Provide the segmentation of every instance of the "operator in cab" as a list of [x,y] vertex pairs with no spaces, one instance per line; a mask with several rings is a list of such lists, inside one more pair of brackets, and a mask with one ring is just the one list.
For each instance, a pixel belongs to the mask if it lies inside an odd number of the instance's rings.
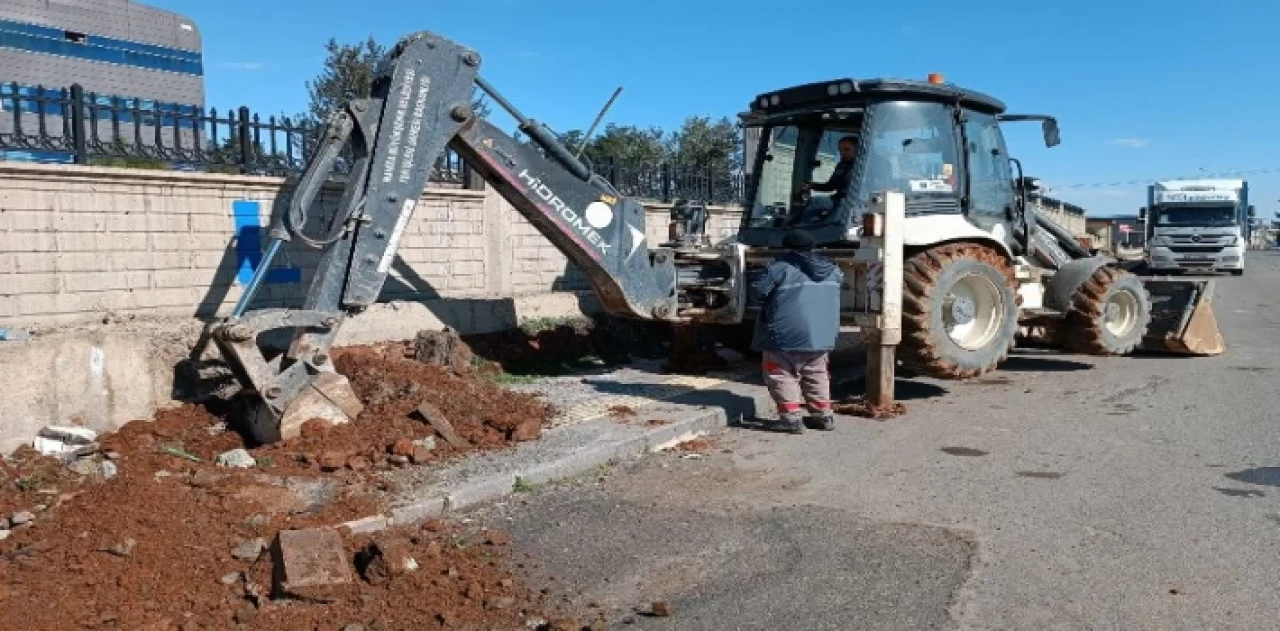
[[762,367],[767,388],[777,407],[782,428],[792,433],[803,433],[806,419],[816,428],[829,431],[835,428],[830,398],[829,352],[834,348],[839,331],[841,286],[844,274],[835,263],[814,251],[816,241],[809,233],[795,228],[784,236],[783,247],[790,250],[773,261],[752,287],[761,300],[761,311],[755,325],[752,348],[763,355]]
[[837,143],[840,158],[828,180],[822,183],[806,182],[802,185],[803,190],[834,193],[829,196],[812,196],[806,205],[804,217],[809,222],[824,219],[833,209],[837,208],[846,195],[849,188],[857,142],[855,136],[844,136]]

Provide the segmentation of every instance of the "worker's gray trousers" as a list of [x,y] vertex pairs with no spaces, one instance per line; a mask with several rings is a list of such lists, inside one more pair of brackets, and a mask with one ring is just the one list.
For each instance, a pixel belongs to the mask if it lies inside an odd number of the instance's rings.
[[785,418],[797,418],[802,416],[802,407],[807,408],[812,416],[828,416],[832,414],[830,396],[829,352],[764,351],[762,366],[767,388],[777,407],[779,415]]

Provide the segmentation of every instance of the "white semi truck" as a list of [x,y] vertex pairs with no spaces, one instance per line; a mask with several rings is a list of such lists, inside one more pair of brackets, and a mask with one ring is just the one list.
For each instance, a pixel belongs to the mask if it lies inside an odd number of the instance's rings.
[[1147,267],[1153,271],[1180,271],[1184,270],[1225,271],[1238,276],[1244,273],[1246,252],[1254,209],[1248,202],[1248,183],[1242,179],[1198,179],[1160,181],[1148,186],[1148,206],[1140,210],[1140,218],[1145,224]]

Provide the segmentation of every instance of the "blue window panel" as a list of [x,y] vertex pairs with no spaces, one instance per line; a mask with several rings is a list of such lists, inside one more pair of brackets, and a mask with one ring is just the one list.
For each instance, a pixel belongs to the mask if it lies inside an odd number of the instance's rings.
[[[86,34],[86,43],[102,47],[174,58],[199,63],[202,55],[198,52],[113,38]],[[8,32],[61,41],[65,41],[65,30],[33,24],[24,23],[7,20],[0,20],[0,32]]]
[[184,74],[203,75],[203,67],[200,54],[191,52],[109,38],[88,36],[84,42],[74,42],[66,39],[63,32],[55,29],[0,20],[0,47],[88,60],[97,62],[124,65]]
[[[232,203],[232,212],[235,224],[236,234],[237,279],[240,284],[247,285],[261,262],[263,250],[262,243],[263,227],[260,220],[260,202],[249,200],[237,200]],[[270,270],[265,279],[265,283],[301,283],[301,269],[292,266]]]

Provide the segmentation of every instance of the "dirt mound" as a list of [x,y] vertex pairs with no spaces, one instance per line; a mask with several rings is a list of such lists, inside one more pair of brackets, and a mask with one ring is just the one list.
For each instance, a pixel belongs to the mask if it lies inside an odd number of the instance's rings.
[[[0,605],[7,628],[40,629],[109,628],[132,629],[315,629],[362,623],[367,628],[521,628],[541,611],[538,597],[509,577],[501,545],[467,542],[463,535],[437,523],[428,530],[397,533],[415,568],[345,586],[326,604],[273,598],[275,556],[269,546],[281,531],[331,527],[380,512],[389,486],[376,473],[397,466],[426,463],[536,438],[553,410],[535,397],[509,392],[484,379],[404,358],[402,348],[347,348],[334,353],[339,371],[348,376],[367,408],[355,423],[336,426],[309,423],[299,438],[249,451],[237,434],[226,430],[220,407],[181,406],[98,437],[96,450],[68,462],[26,449],[0,462]],[[341,530],[341,554],[355,573],[371,539]]]

